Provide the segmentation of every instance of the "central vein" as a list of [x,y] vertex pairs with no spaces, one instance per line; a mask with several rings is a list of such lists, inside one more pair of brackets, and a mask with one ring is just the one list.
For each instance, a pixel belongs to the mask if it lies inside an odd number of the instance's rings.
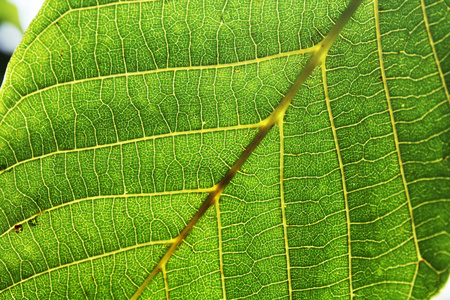
[[187,236],[198,221],[205,213],[220,197],[223,191],[236,174],[275,124],[282,120],[287,109],[300,88],[316,67],[325,62],[326,55],[334,42],[345,25],[363,0],[351,0],[351,2],[341,15],[330,31],[320,43],[313,47],[313,53],[307,64],[296,79],[288,91],[270,116],[258,124],[259,131],[250,143],[244,150],[239,158],[228,171],[222,179],[216,184],[199,209],[183,230],[175,239],[167,251],[146,279],[130,299],[136,299],[140,296],[146,287],[161,270],[164,270],[169,259],[182,242]]

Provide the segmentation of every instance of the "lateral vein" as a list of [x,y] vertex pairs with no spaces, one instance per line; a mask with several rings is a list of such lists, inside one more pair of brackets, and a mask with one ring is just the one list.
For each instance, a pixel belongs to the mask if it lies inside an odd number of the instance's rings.
[[351,242],[351,227],[350,212],[348,202],[348,194],[345,176],[344,167],[341,154],[341,150],[338,142],[337,131],[336,127],[334,123],[334,118],[332,112],[327,82],[326,75],[326,68],[324,63],[321,68],[322,70],[322,78],[327,108],[334,141],[341,175],[342,186],[343,190],[344,202],[346,217],[347,233],[348,255],[348,261],[349,269],[348,273],[349,277],[349,287],[350,299],[352,300],[354,295],[353,285],[352,278],[352,265]]
[[206,70],[211,69],[215,70],[224,68],[249,65],[254,63],[258,63],[270,60],[276,58],[288,57],[294,55],[308,53],[315,51],[315,47],[310,47],[312,48],[303,49],[287,52],[280,53],[273,55],[255,59],[224,64],[180,67],[170,67],[150,70],[133,72],[128,72],[109,75],[101,75],[94,77],[69,81],[52,85],[33,91],[26,95],[21,95],[20,97],[12,107],[7,110],[0,121],[0,127],[4,122],[4,121],[11,111],[18,107],[21,102],[31,96],[53,88],[57,88],[63,86],[71,85],[98,80],[133,76],[155,74],[165,72],[190,71],[199,70]]
[[437,52],[434,45],[434,41],[431,33],[427,15],[426,13],[426,9],[425,5],[424,0],[420,0],[423,16],[425,26],[430,45],[431,47],[438,71],[442,85],[444,89],[446,97],[448,102],[450,102],[450,98],[449,91],[448,91],[444,77],[444,74],[441,68],[441,66],[438,57]]
[[229,131],[233,130],[250,129],[256,128],[260,125],[256,124],[248,124],[244,125],[235,125],[235,126],[201,129],[185,131],[171,132],[155,135],[150,136],[146,136],[130,140],[118,141],[114,143],[110,143],[101,145],[97,145],[88,147],[78,148],[66,150],[61,150],[52,152],[20,161],[0,171],[0,175],[11,170],[13,168],[19,165],[36,160],[59,154],[64,154],[101,149],[106,148],[134,143],[159,139],[168,137],[181,136],[191,134],[203,134],[207,133]]
[[[399,167],[406,198],[407,199],[408,209],[410,215],[413,239],[417,255],[417,259],[416,263],[419,264],[422,259],[420,253],[420,252],[414,219],[413,210],[412,206],[409,192],[402,161],[398,137],[395,122],[394,114],[392,106],[385,72],[383,56],[382,52],[381,35],[379,13],[378,4],[378,0],[374,0],[374,6],[375,26],[377,38],[377,44],[380,67],[384,89],[389,110],[390,120],[391,120],[394,142],[397,154]],[[417,274],[415,271],[411,284],[411,290],[410,288],[408,299],[411,298],[413,289]]]

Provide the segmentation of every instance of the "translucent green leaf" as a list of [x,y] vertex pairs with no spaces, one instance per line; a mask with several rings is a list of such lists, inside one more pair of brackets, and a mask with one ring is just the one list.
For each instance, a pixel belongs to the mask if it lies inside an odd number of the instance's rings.
[[447,86],[450,76],[449,50],[450,14],[445,1],[367,1],[329,2],[310,0],[282,1],[136,1],[48,0],[33,23],[12,58],[0,95],[0,299],[22,298],[127,299],[134,295],[149,299],[430,299],[445,283],[449,276],[450,164],[450,99]]

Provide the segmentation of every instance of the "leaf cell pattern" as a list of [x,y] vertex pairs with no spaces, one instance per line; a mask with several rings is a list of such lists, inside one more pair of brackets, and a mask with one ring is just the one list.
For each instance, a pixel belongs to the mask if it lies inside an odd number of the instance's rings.
[[[288,1],[174,1],[48,0],[30,27],[11,61],[0,94],[0,299],[27,298],[128,299],[134,294],[200,208],[205,199],[250,144],[262,123],[269,117],[345,8],[346,3],[302,0]],[[143,291],[142,299],[428,299],[444,285],[449,275],[450,166],[449,27],[449,7],[447,1],[372,1],[364,1],[343,29],[324,61],[307,79],[282,118],[265,137],[210,209],[202,216],[167,263]]]

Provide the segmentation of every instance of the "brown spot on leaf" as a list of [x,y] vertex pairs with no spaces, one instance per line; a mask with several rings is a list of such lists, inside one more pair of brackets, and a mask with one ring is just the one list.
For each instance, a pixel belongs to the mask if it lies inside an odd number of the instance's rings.
[[18,233],[22,232],[23,229],[22,224],[17,224],[14,226],[14,230],[17,234]]

